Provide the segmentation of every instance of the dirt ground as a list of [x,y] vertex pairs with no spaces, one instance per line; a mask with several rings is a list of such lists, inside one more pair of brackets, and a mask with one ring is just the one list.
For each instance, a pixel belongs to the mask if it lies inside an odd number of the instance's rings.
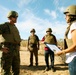
[[[44,51],[39,50],[38,57],[38,61],[39,63],[38,64],[40,65],[36,66],[35,65],[35,60],[32,62],[34,62],[34,66],[32,67],[28,67],[29,63],[30,65],[29,60],[29,54],[30,56],[29,51],[25,50],[21,50],[20,53],[21,62],[20,69],[20,75],[69,75],[68,66],[67,64],[63,63],[62,59],[60,58],[62,57],[57,56],[59,57],[55,56],[55,67],[56,71],[55,72],[51,71],[53,70],[45,71],[45,67],[44,54],[43,53]],[[35,58],[34,57],[34,59],[35,59]],[[50,60],[49,61],[50,63]]]

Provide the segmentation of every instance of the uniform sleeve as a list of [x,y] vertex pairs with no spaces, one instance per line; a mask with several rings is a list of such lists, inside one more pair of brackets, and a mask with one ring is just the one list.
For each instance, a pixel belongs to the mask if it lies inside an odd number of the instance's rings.
[[3,26],[4,25],[0,24],[0,34],[2,34]]
[[38,43],[37,42],[38,45],[38,49],[40,44],[39,43],[39,38],[36,34],[36,36]]
[[28,38],[28,42],[30,39],[30,35]]
[[36,34],[37,40],[38,42],[39,40],[39,38]]
[[53,35],[56,45],[57,45],[57,40],[55,36]]
[[30,36],[29,38],[28,36],[28,46],[29,44]]
[[45,36],[44,36],[41,41],[44,41],[45,40]]
[[0,42],[0,51],[2,48],[2,44]]

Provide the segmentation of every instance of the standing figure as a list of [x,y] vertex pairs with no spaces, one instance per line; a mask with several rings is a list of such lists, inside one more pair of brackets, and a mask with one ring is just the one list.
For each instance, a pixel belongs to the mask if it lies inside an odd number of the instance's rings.
[[66,54],[66,63],[68,63],[70,75],[76,75],[76,5],[70,5],[72,6],[68,6],[64,12],[66,21],[68,25],[68,27],[65,34],[65,45],[64,43],[65,47],[64,46],[65,49],[56,53],[56,55]]
[[[49,60],[49,56],[50,54],[51,67],[51,68],[53,71],[54,72],[55,71],[54,64],[54,52],[49,49],[49,48],[45,46],[44,51],[45,49],[45,60],[46,66],[45,71],[48,71],[50,69],[49,65],[49,61],[48,58]],[[52,33],[52,29],[50,28],[49,27],[46,31],[47,34],[43,37],[41,41],[44,43],[45,42],[49,44],[52,44],[57,45],[57,41],[56,38]]]
[[[7,14],[9,15],[7,16],[9,20],[9,22],[6,22],[2,24],[0,24],[0,33],[3,37],[5,41],[1,43],[2,47],[2,49],[1,49],[3,52],[2,57],[2,61],[1,59],[2,63],[2,67],[4,71],[3,73],[5,73],[2,75],[11,75],[11,72],[14,74],[12,75],[19,75],[20,69],[20,56],[19,52],[21,39],[19,33],[19,32],[16,26],[15,25],[16,21],[17,23],[18,13],[15,11],[11,11]],[[12,67],[12,71],[9,71],[11,70],[11,69]]]
[[38,36],[34,33],[36,32],[35,29],[32,29],[30,32],[31,34],[28,39],[28,49],[30,52],[30,63],[29,67],[32,66],[33,66],[33,53],[35,56],[35,65],[38,66],[38,56],[39,44],[39,40]]

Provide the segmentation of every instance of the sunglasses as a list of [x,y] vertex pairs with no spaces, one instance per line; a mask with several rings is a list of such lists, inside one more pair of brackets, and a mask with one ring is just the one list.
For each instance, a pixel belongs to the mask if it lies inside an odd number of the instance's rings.
[[31,33],[36,33],[33,31],[31,31]]
[[46,32],[50,32],[52,31],[48,31]]
[[10,17],[16,18],[19,16],[12,16]]

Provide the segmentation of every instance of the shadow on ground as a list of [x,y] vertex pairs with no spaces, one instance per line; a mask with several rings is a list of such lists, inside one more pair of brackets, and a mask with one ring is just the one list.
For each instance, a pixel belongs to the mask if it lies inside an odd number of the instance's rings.
[[[26,65],[22,65],[19,67],[23,70],[31,70],[31,71],[44,70],[45,69],[45,65],[35,66],[29,67]],[[56,64],[55,67],[56,70],[60,71],[63,70],[61,71],[68,70],[68,65],[66,64]]]

